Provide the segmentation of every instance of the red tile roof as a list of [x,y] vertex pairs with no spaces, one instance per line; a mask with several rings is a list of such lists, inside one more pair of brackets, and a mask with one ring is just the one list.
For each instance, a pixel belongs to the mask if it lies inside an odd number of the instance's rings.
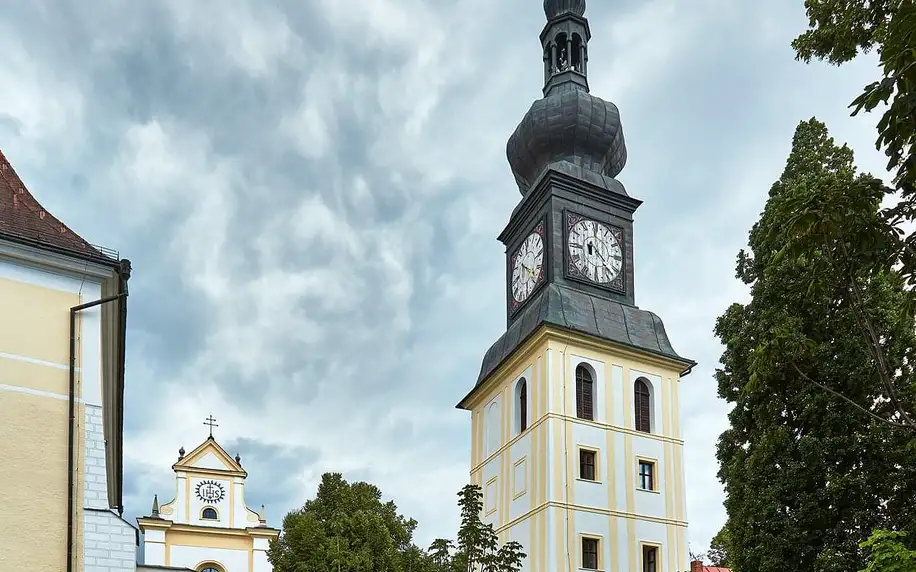
[[5,236],[28,241],[39,245],[68,251],[84,257],[106,258],[99,249],[95,248],[44,209],[28,190],[2,152],[0,150],[0,237]]
[[694,560],[691,562],[690,571],[693,572],[732,572],[729,568],[724,567],[708,566],[704,565],[701,560]]

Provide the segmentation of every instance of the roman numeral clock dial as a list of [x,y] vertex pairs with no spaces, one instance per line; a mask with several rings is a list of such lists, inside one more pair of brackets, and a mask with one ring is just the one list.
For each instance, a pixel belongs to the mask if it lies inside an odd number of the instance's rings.
[[622,234],[620,230],[595,221],[568,214],[567,228],[568,262],[567,273],[572,277],[583,279],[596,284],[623,289],[623,259]]
[[544,279],[544,227],[542,223],[531,233],[525,239],[511,259],[511,286],[510,309],[514,311],[520,307],[531,295]]

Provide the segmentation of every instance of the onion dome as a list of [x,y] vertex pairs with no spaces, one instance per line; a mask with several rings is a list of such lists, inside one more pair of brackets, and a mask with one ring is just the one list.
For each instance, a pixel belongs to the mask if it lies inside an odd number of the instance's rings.
[[530,187],[547,167],[554,163],[566,161],[584,169],[606,177],[615,178],[626,165],[627,153],[618,108],[613,103],[605,101],[580,89],[572,89],[565,92],[555,92],[544,98],[535,101],[510,138],[507,145],[507,157],[521,193],[525,195]]
[[578,16],[583,16],[586,9],[586,0],[544,0],[544,9],[547,19],[550,20],[566,13],[572,13]]

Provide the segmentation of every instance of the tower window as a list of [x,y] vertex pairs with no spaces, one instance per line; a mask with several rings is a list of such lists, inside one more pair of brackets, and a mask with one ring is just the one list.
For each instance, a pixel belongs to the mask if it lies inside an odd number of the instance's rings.
[[527,383],[525,378],[522,378],[517,382],[515,391],[516,395],[516,429],[517,433],[522,433],[528,428],[528,414]]
[[642,559],[643,561],[642,572],[658,572],[657,564],[658,548],[654,546],[648,546],[644,545],[642,549]]
[[590,371],[584,364],[579,364],[576,369],[576,395],[577,417],[582,419],[593,420],[594,418],[593,404],[594,390],[594,380]]
[[582,551],[582,569],[597,570],[598,568],[599,540],[595,538],[583,537],[581,549]]
[[655,463],[641,459],[638,464],[638,468],[639,488],[644,490],[653,491],[655,490],[655,482],[654,475]]
[[573,69],[581,73],[584,73],[582,58],[584,52],[584,48],[581,36],[578,34],[572,34],[572,41],[571,64]]
[[635,422],[636,431],[651,433],[651,397],[647,381],[643,378],[638,378],[634,384]]
[[596,452],[592,450],[580,449],[579,455],[580,469],[580,475],[579,473],[580,479],[592,481],[596,480]]
[[219,519],[217,511],[214,508],[208,507],[204,508],[201,514],[201,519],[208,520],[217,520]]
[[570,56],[569,51],[570,43],[567,38],[566,34],[558,34],[555,39],[556,61],[555,72],[562,72],[570,69]]

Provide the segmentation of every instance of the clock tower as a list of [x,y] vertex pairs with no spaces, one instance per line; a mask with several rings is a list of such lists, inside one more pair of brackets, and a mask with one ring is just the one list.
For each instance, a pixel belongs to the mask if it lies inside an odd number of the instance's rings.
[[543,0],[547,22],[540,36],[544,80],[543,97],[535,101],[507,142],[507,155],[521,198],[499,238],[506,248],[507,331],[486,351],[477,382],[457,406],[472,413],[471,478],[484,492],[483,520],[492,524],[504,541],[516,540],[525,547],[525,571],[620,570],[674,572],[689,569],[686,532],[683,450],[678,401],[680,380],[696,363],[674,351],[660,318],[635,303],[633,220],[641,201],[631,196],[616,178],[625,166],[627,154],[618,107],[589,93],[588,73],[590,32],[585,0]]
[[206,424],[211,426],[210,437],[189,453],[180,447],[177,460],[172,466],[175,476],[175,492],[172,500],[160,506],[158,496],[154,498],[150,515],[137,519],[143,538],[144,565],[148,566],[171,567],[199,572],[270,572],[272,568],[267,558],[267,551],[271,540],[278,538],[279,530],[267,526],[263,505],[260,512],[248,508],[245,501],[245,484],[247,477],[239,455],[233,457],[213,438],[212,431],[215,421],[211,415]]

